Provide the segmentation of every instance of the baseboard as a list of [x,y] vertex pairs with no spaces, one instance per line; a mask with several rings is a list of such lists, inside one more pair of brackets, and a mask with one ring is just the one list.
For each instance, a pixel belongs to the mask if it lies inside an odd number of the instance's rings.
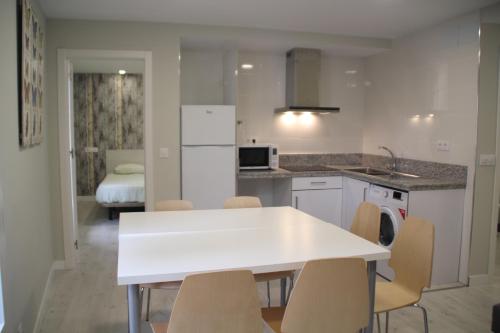
[[96,200],[95,196],[77,196],[77,201],[88,202],[95,202]]
[[467,285],[461,282],[454,282],[456,283],[451,283],[443,284],[432,286],[429,288],[424,288],[423,292],[431,292],[444,290],[460,288],[466,287]]
[[34,326],[33,333],[38,333],[40,329],[40,323],[41,317],[45,303],[46,299],[46,295],[51,282],[54,271],[58,270],[62,270],[65,269],[65,262],[62,260],[57,260],[59,261],[54,261],[52,264],[46,281],[44,290],[42,296],[36,319]]
[[469,286],[477,286],[484,285],[488,283],[489,283],[489,275],[487,274],[476,274],[478,275],[473,275],[469,276]]
[[52,270],[62,270],[66,269],[65,262],[64,260],[56,260],[58,261],[54,261],[52,265]]

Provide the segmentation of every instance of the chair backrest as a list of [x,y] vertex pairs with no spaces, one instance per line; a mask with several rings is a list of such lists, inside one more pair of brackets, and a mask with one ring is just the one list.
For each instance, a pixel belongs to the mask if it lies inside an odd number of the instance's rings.
[[379,239],[381,218],[381,212],[378,206],[368,202],[363,202],[358,206],[351,228],[351,232],[373,243],[377,244]]
[[259,300],[255,281],[251,271],[241,270],[237,271],[229,271],[191,275],[185,278],[175,301],[169,323],[167,333],[205,332],[210,333],[262,333],[263,329]]
[[158,211],[168,211],[187,210],[191,210],[193,209],[193,205],[191,201],[185,200],[166,200],[162,201],[156,202],[155,206],[155,210]]
[[400,229],[397,235],[392,248],[389,264],[393,269],[395,273],[395,277],[394,282],[403,285],[414,292],[421,293],[424,287],[430,287],[433,260],[434,244],[434,224],[419,218],[411,216],[407,216]]
[[353,333],[368,325],[369,313],[369,303],[367,272],[364,260],[360,258],[340,258],[338,259],[326,259],[310,261],[306,263],[298,278],[287,305],[281,327],[282,333],[301,333],[305,332],[328,333],[337,332],[341,333],[349,332]]
[[225,200],[224,204],[224,208],[226,209],[241,208],[258,208],[262,207],[261,201],[258,197],[246,196],[235,196],[237,197],[232,197]]

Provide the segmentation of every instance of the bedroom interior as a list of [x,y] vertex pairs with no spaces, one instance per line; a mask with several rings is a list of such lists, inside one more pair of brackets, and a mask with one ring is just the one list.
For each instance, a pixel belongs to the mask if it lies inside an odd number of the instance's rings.
[[127,61],[107,60],[80,60],[74,62],[73,91],[75,156],[76,168],[76,182],[78,218],[79,223],[91,219],[104,218],[107,210],[107,220],[116,219],[120,211],[144,211],[144,84],[141,63],[131,60]]

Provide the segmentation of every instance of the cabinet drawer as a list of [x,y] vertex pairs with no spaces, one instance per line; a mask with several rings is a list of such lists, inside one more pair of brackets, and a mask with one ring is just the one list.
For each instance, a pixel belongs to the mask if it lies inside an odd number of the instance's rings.
[[323,189],[342,188],[342,177],[300,177],[292,179],[292,190],[302,190],[319,189]]

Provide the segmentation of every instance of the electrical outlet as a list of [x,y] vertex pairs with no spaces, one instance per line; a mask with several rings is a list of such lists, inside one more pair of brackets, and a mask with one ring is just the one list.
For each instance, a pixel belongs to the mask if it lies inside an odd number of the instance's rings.
[[494,166],[496,163],[496,155],[494,154],[480,154],[480,157],[479,162],[480,166]]
[[167,148],[160,148],[160,158],[168,158],[169,154],[169,149]]
[[438,140],[436,143],[436,147],[438,151],[448,151],[450,150],[450,146],[449,141],[442,140]]

